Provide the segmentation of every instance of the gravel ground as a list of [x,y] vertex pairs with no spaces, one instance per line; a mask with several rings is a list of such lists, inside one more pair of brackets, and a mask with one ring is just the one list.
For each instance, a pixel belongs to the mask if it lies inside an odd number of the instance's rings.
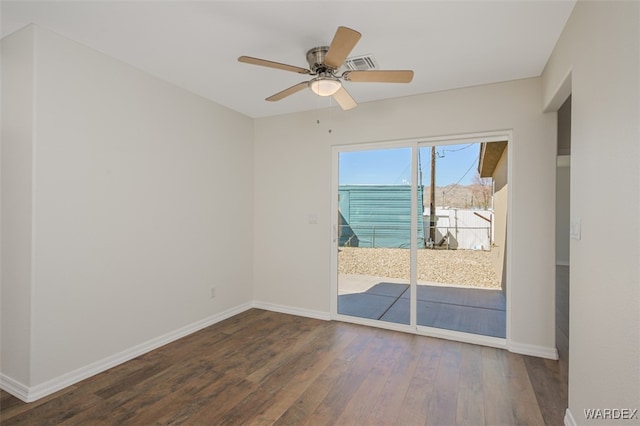
[[[426,281],[447,284],[453,284],[477,287],[500,288],[500,284],[491,264],[491,253],[487,251],[461,250],[419,250],[417,263],[418,281]],[[339,274],[382,276],[409,280],[409,257],[411,252],[407,249],[340,247],[339,258]]]

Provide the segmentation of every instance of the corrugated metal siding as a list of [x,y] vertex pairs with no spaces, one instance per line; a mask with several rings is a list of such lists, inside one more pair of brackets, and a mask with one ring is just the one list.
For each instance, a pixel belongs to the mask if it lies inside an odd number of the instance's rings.
[[[347,245],[365,247],[410,247],[411,201],[411,186],[405,185],[340,185],[339,190],[339,202],[340,212],[345,223],[341,223],[340,245]],[[422,188],[418,187],[418,217],[422,217]],[[418,220],[418,245],[423,244],[423,225],[421,220]],[[347,236],[352,233],[357,237],[357,243],[353,237],[349,240]]]

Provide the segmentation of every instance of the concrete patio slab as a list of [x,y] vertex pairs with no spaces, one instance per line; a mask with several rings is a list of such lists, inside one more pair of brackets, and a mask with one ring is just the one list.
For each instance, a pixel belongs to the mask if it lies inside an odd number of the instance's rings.
[[[499,290],[437,284],[418,283],[417,292],[417,321],[419,325],[503,338],[506,337],[506,300],[503,293]],[[383,277],[359,276],[347,276],[341,275],[340,284],[345,284],[345,293],[339,292],[338,311],[341,314],[401,324],[409,324],[410,300],[409,284],[395,282]],[[354,289],[361,289],[356,293]]]

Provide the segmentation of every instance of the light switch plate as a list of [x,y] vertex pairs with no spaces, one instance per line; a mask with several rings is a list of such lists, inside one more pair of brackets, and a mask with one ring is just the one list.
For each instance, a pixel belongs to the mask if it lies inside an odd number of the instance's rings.
[[580,240],[581,238],[581,219],[579,218],[575,218],[571,220],[570,225],[570,238],[576,240]]

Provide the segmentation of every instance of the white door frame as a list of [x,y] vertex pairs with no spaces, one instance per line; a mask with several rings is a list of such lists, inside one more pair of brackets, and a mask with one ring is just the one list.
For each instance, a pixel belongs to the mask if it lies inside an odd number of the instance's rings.
[[[330,319],[335,320],[405,332],[457,341],[507,349],[510,341],[511,307],[509,290],[511,279],[511,239],[513,235],[511,228],[512,194],[512,164],[513,150],[511,130],[419,138],[332,146],[331,210],[330,214],[332,231],[330,249],[331,278],[330,283]],[[418,148],[428,146],[467,143],[497,142],[508,141],[507,194],[507,204],[506,283],[506,339],[417,325],[416,321],[417,313],[417,266],[417,210]],[[339,179],[339,154],[343,152],[408,147],[412,148],[412,193],[411,198],[412,208],[411,231],[410,310],[410,324],[406,325],[339,314],[337,310],[338,292],[338,227],[337,214],[339,203],[338,197]]]

